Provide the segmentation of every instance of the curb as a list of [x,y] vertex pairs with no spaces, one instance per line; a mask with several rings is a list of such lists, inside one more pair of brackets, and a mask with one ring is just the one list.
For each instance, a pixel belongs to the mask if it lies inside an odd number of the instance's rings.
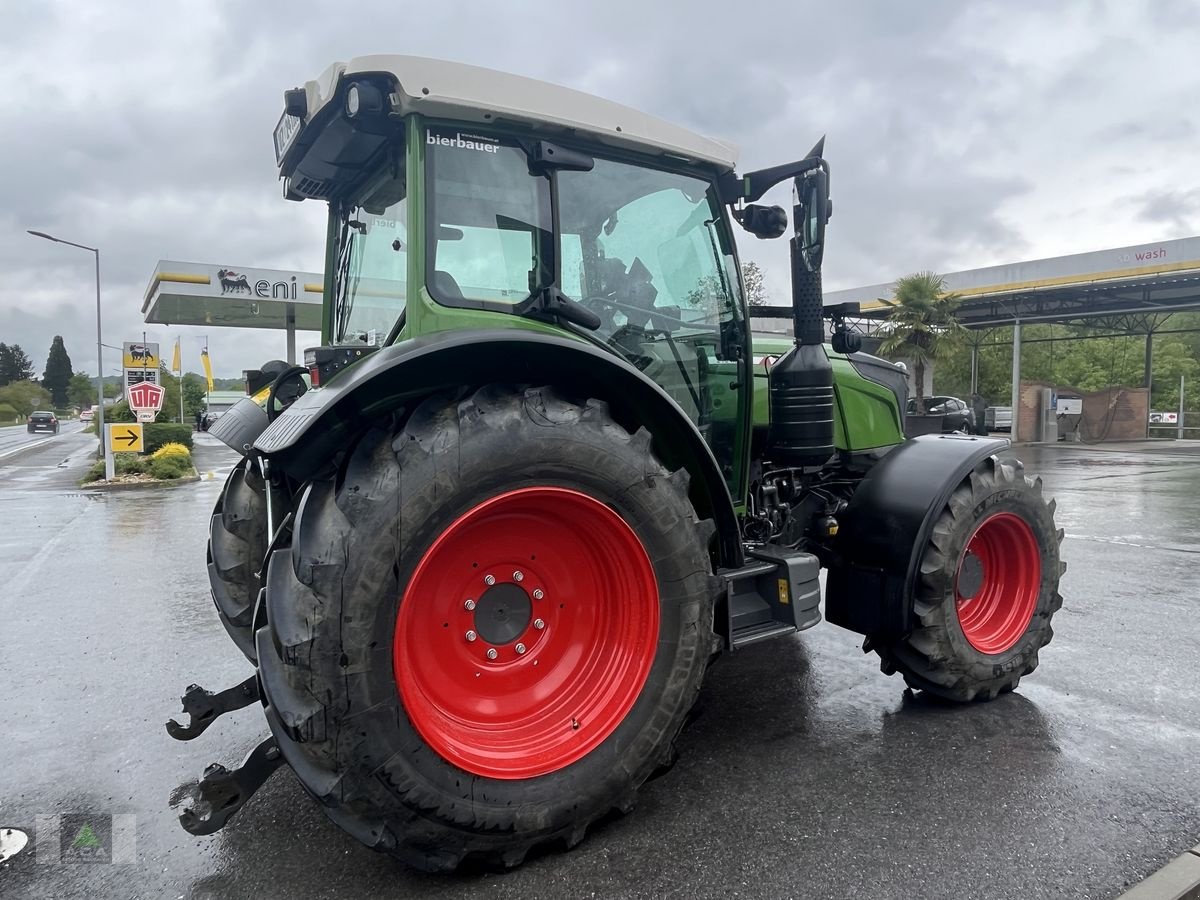
[[167,488],[196,483],[202,480],[198,473],[193,475],[171,480],[153,480],[138,482],[115,483],[97,482],[80,485],[80,489],[101,492],[115,492],[153,488]]
[[1200,900],[1200,844],[1175,859],[1118,897],[1117,900]]

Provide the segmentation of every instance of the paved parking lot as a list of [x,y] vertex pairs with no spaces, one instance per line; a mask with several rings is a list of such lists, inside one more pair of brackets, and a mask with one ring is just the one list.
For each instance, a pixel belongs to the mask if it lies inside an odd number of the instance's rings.
[[194,743],[176,744],[161,728],[189,681],[225,688],[250,673],[212,614],[203,565],[207,517],[230,459],[203,437],[197,460],[214,478],[171,490],[92,495],[74,488],[90,441],[85,435],[66,435],[0,463],[0,618],[0,754],[0,824],[33,830],[36,818],[69,815],[68,826],[131,814],[137,851],[132,864],[49,863],[41,846],[0,867],[0,895],[15,898],[104,897],[649,897],[1110,898],[1200,840],[1200,624],[1195,613],[1200,589],[1200,445],[1023,448],[1020,453],[1057,497],[1068,565],[1055,640],[1019,691],[990,704],[956,708],[925,702],[882,674],[854,635],[826,625],[722,659],[709,674],[697,720],[684,734],[680,764],[647,787],[634,814],[599,828],[576,851],[546,855],[507,875],[421,876],[361,847],[330,825],[287,770],[280,771],[222,833],[195,839],[177,827],[171,793],[215,759],[233,766],[266,730],[254,707],[225,717]]

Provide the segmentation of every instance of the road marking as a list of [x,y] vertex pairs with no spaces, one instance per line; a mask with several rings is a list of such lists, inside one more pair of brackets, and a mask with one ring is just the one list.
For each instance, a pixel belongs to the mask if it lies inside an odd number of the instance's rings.
[[43,440],[22,444],[15,448],[7,451],[0,452],[0,460],[7,457],[23,451],[41,446],[49,443],[57,437],[56,435]]

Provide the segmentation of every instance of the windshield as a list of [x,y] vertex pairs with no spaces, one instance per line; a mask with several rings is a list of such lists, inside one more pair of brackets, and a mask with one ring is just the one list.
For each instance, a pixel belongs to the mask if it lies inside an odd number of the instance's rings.
[[[601,317],[601,325],[595,334],[620,352],[635,332],[638,339],[668,334],[677,338],[703,332],[711,335],[739,314],[733,256],[720,224],[719,207],[708,180],[606,159],[595,159],[590,171],[562,171],[554,174],[557,209],[551,210],[552,181],[549,176],[532,172],[526,151],[518,140],[447,129],[429,129],[426,134],[428,175],[432,188],[430,199],[429,288],[435,299],[446,305],[491,308],[522,313],[535,308],[536,293],[551,284]],[[555,212],[558,218],[558,234],[551,233]]]
[[372,183],[357,203],[345,207],[339,219],[338,253],[335,270],[333,335],[335,344],[358,343],[374,346],[382,345],[405,308],[407,267],[407,202],[404,177],[390,174],[384,178]]
[[667,331],[678,336],[700,331],[711,333],[735,312],[734,287],[729,276],[733,257],[721,249],[716,224],[719,219],[708,182],[694,177],[597,158],[590,172],[561,172],[558,177],[559,216],[561,225],[562,290],[601,315],[601,329],[610,339],[622,330]]

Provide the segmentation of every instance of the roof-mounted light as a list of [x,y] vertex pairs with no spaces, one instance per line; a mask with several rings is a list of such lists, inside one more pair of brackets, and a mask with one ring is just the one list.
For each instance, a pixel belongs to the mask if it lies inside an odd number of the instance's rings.
[[345,98],[345,113],[348,118],[353,119],[377,114],[383,111],[384,101],[383,93],[375,86],[366,82],[355,82],[350,84],[346,91]]
[[307,92],[302,88],[296,88],[285,91],[284,95],[285,99],[285,113],[302,121],[306,118],[308,113],[307,102]]

